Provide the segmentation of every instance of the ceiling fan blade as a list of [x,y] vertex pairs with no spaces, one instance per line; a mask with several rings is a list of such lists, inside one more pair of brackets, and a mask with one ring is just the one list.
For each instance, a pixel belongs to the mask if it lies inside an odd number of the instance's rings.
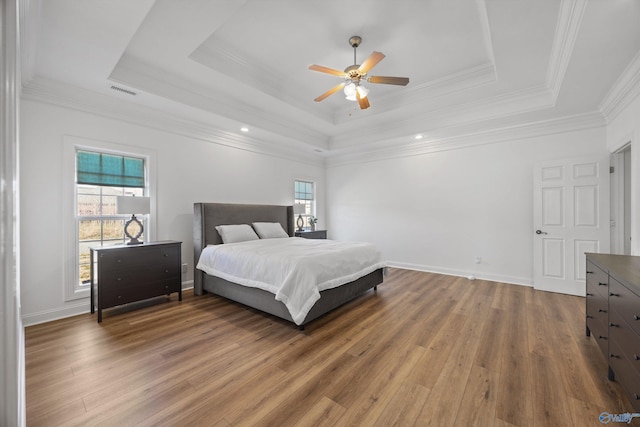
[[386,56],[383,53],[374,51],[360,66],[357,70],[362,74],[366,74],[370,70]]
[[333,75],[340,77],[344,77],[345,75],[344,71],[342,71],[335,69],[314,64],[307,67],[311,70],[325,73]]
[[366,109],[370,107],[370,104],[368,100],[368,97],[361,97],[359,92],[356,89],[356,97],[359,105],[362,110]]
[[345,86],[345,82],[342,82],[336,86],[321,95],[314,99],[315,102],[319,102],[343,88]]
[[367,79],[370,83],[389,84],[406,86],[409,82],[409,78],[403,77],[376,76],[372,76]]

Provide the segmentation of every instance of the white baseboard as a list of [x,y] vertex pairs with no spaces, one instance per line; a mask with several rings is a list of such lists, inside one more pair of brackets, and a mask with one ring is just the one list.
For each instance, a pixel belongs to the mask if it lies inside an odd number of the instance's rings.
[[533,287],[533,283],[532,278],[525,278],[502,275],[472,271],[459,270],[447,268],[400,262],[393,261],[389,261],[388,266],[390,267],[413,270],[440,274],[454,276],[465,277],[467,278],[472,277],[476,279],[524,286]]
[[[55,308],[34,313],[22,315],[22,322],[24,327],[30,326],[62,319],[88,313],[90,312],[89,301],[88,297],[83,299],[74,301],[73,303],[67,303],[65,307]],[[193,288],[193,280],[191,280],[182,282],[181,286],[183,290],[189,289]]]
[[22,319],[23,325],[26,327],[61,319],[87,313],[91,312],[90,311],[89,303],[88,299],[78,300],[80,302],[69,303],[65,305],[65,307],[51,309],[29,314],[23,314]]

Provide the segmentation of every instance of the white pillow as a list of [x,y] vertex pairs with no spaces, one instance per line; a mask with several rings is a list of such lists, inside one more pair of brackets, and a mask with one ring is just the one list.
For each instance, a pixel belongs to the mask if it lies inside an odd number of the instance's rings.
[[261,239],[274,238],[286,238],[290,237],[287,233],[283,228],[281,224],[276,222],[268,223],[270,222],[255,222],[257,223],[252,223],[253,227]]
[[247,224],[242,224],[238,225],[221,225],[215,227],[222,239],[223,243],[230,243],[247,241],[259,239],[253,229]]

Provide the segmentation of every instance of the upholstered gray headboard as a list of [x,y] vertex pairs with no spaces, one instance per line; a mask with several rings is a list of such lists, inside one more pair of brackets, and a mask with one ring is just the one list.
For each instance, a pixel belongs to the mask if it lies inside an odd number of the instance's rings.
[[[250,224],[254,222],[279,222],[290,236],[294,236],[294,229],[293,206],[239,204],[210,203],[194,203],[194,219],[193,226],[194,248],[194,263],[197,265],[202,249],[210,244],[222,244],[222,240],[215,228],[217,225]],[[202,288],[203,272],[194,268],[194,293],[201,294]]]

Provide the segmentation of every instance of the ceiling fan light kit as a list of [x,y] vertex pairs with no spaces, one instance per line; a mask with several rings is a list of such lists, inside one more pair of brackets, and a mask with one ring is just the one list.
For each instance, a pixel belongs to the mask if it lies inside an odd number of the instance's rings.
[[376,84],[388,84],[406,86],[409,82],[409,78],[405,77],[367,76],[367,73],[386,56],[380,52],[375,51],[360,65],[357,64],[356,55],[356,50],[363,40],[360,36],[352,36],[349,40],[349,44],[354,48],[354,64],[349,66],[343,71],[314,64],[309,66],[310,70],[326,73],[343,78],[344,81],[316,98],[315,101],[319,102],[343,88],[346,99],[352,101],[357,101],[361,109],[369,108],[370,105],[367,96],[370,90],[361,84],[364,80]]

